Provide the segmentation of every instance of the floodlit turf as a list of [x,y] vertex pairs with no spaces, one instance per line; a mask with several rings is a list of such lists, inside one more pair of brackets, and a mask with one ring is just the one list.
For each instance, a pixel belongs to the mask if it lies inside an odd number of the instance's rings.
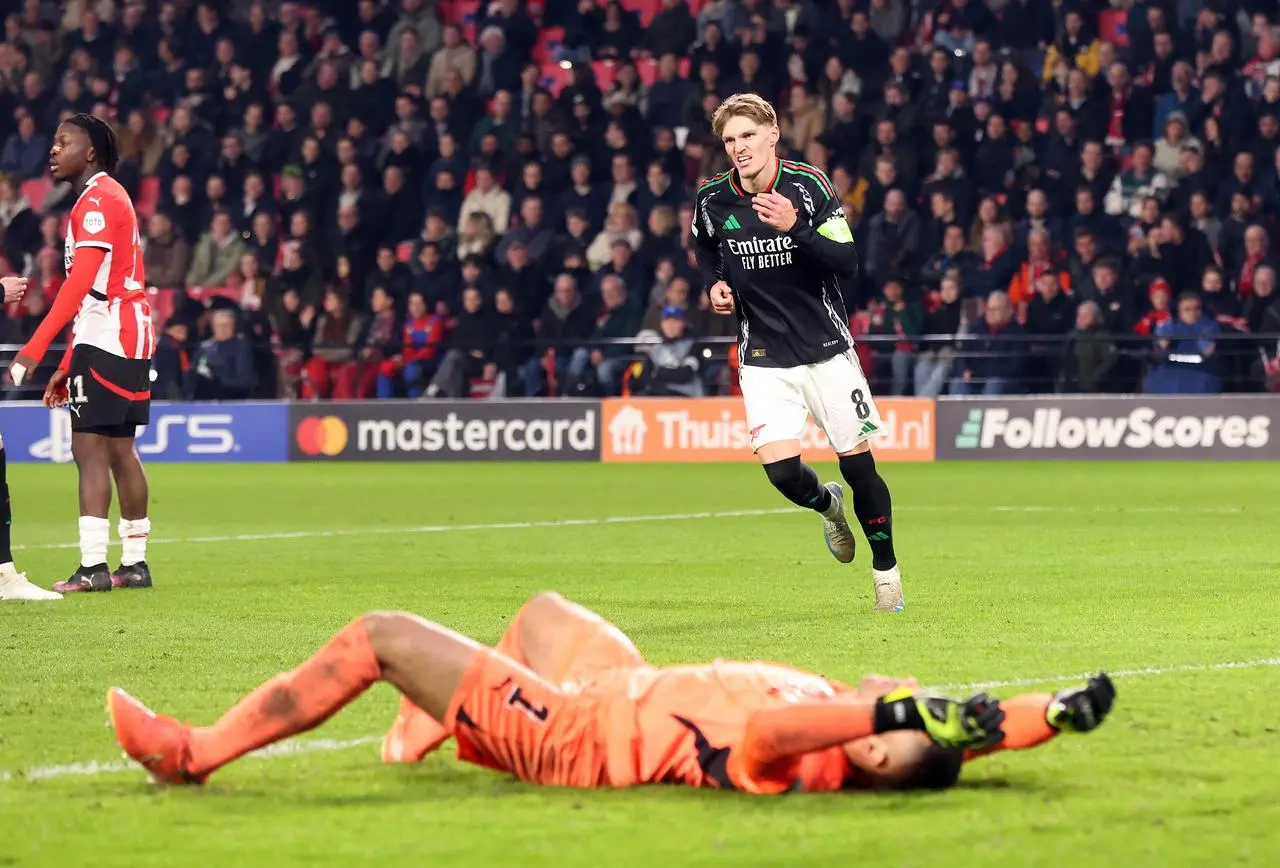
[[[0,605],[0,865],[283,865],[352,864],[636,866],[958,865],[1135,865],[1280,864],[1280,737],[1275,712],[1280,679],[1280,467],[1269,465],[884,465],[897,505],[896,529],[906,578],[907,612],[897,616],[873,615],[865,543],[854,566],[839,566],[826,552],[815,516],[801,514],[552,525],[555,520],[765,509],[784,506],[757,468],[743,466],[154,466],[154,591],[95,595],[47,605]],[[1047,679],[1102,667],[1123,671],[1114,718],[1094,734],[971,765],[957,790],[942,794],[755,797],[660,788],[608,793],[534,789],[441,756],[409,769],[382,767],[375,742],[395,714],[394,695],[381,687],[297,743],[310,752],[241,761],[198,790],[157,790],[136,769],[124,773],[101,706],[106,687],[119,684],[159,709],[205,723],[263,679],[302,660],[354,615],[369,608],[407,608],[492,642],[528,594],[554,587],[614,619],[655,662],[769,657],[847,680],[871,671],[914,675],[931,684]],[[75,473],[71,467],[10,467],[20,568],[47,585],[73,569],[75,529]]]

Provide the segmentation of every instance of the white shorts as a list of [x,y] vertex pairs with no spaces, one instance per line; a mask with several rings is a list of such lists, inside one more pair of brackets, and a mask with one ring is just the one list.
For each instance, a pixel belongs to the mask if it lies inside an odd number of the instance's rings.
[[854,353],[850,351],[815,364],[788,368],[773,368],[744,365],[740,369],[739,376],[752,448],[756,450],[769,443],[801,439],[809,416],[824,433],[836,453],[848,453],[865,440],[887,433],[864,374]]

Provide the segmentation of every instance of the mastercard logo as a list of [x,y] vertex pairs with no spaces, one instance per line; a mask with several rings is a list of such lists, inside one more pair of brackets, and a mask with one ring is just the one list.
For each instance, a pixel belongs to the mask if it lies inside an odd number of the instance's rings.
[[295,434],[297,445],[302,453],[309,456],[335,456],[341,453],[347,445],[349,438],[347,426],[340,418],[333,416],[309,417],[302,420],[297,427]]

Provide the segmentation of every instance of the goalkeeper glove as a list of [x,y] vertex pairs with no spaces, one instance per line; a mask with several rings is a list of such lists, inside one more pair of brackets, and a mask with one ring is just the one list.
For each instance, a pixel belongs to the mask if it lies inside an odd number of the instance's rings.
[[1001,728],[1005,715],[997,700],[981,693],[963,702],[935,695],[915,695],[910,688],[900,688],[880,698],[876,704],[874,717],[876,733],[904,729],[924,731],[936,745],[943,748],[963,748],[982,749],[996,744],[1005,737]]
[[1065,689],[1055,694],[1046,711],[1046,719],[1050,726],[1061,732],[1082,733],[1090,731],[1100,725],[1112,708],[1116,695],[1115,687],[1109,677],[1103,672],[1089,679],[1087,686]]

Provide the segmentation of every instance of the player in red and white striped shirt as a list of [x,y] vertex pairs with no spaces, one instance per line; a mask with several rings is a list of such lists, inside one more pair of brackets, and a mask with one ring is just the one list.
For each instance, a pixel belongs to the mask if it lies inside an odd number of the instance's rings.
[[[40,363],[51,343],[74,317],[74,340],[45,391],[45,403],[52,408],[66,406],[72,414],[72,450],[80,473],[80,566],[70,578],[54,586],[59,592],[108,591],[115,587],[150,587],[151,579],[145,552],[149,532],[147,479],[134,445],[137,427],[149,423],[151,358],[154,352],[155,335],[144,287],[143,257],[136,214],[127,192],[110,174],[118,163],[117,141],[109,125],[90,115],[76,114],[58,127],[50,155],[50,168],[55,182],[70,181],[80,191],[68,224],[64,254],[68,276],[46,318],[10,368],[16,386]],[[108,569],[109,521],[113,476],[119,494],[123,551],[120,568],[113,572]]]

